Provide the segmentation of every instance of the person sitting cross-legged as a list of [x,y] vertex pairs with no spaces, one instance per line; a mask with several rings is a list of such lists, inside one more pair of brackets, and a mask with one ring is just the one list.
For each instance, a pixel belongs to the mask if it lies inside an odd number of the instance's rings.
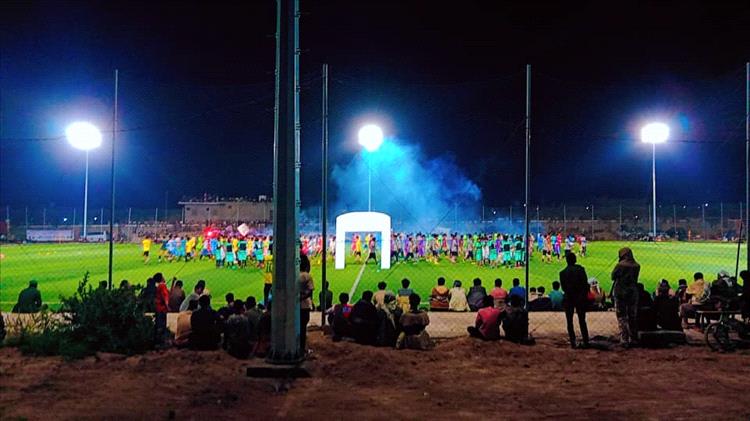
[[553,281],[552,286],[552,291],[548,294],[551,301],[552,307],[552,311],[558,311],[562,310],[563,306],[564,295],[562,291],[560,291],[561,285],[559,281]]
[[485,340],[496,340],[500,339],[500,325],[503,313],[500,309],[494,306],[494,298],[491,296],[485,296],[485,300],[484,307],[477,311],[477,315],[475,325],[467,328],[469,335],[473,337]]
[[174,342],[177,347],[184,347],[188,345],[191,332],[191,319],[192,313],[198,309],[198,300],[191,300],[188,304],[187,310],[178,313],[175,334]]
[[333,306],[328,312],[328,321],[332,328],[333,332],[333,340],[338,341],[345,337],[352,337],[352,326],[350,320],[350,318],[352,307],[349,303],[349,296],[346,292],[339,295],[339,303]]
[[476,311],[484,306],[484,297],[487,295],[486,290],[482,285],[482,282],[480,278],[475,278],[473,281],[473,285],[470,289],[467,299],[471,310]]
[[38,285],[36,280],[31,280],[28,287],[19,293],[18,300],[13,309],[13,313],[34,313],[40,311],[42,307],[42,300],[41,295],[37,287]]
[[430,299],[430,310],[435,310],[439,311],[444,310],[448,310],[449,306],[450,294],[448,289],[445,285],[445,278],[439,277],[437,280],[437,285],[432,289]]
[[523,306],[524,302],[523,298],[517,295],[511,295],[510,302],[510,307],[506,309],[506,314],[503,320],[503,328],[505,335],[505,339],[511,341],[519,343],[525,342],[528,338],[528,313]]
[[250,336],[250,325],[248,319],[245,314],[245,304],[240,300],[234,300],[232,305],[233,307],[233,314],[229,315],[225,323],[225,342],[227,352],[235,358],[244,359],[248,357],[251,351]]
[[469,307],[466,294],[466,290],[462,286],[461,280],[455,280],[453,286],[449,291],[449,310],[459,312],[464,312],[469,311]]
[[206,295],[202,295],[199,299],[199,309],[193,312],[191,316],[191,331],[189,341],[189,348],[197,350],[213,350],[218,349],[220,340],[220,325],[219,318],[215,311],[210,307],[210,296]]
[[534,300],[529,302],[529,311],[552,311],[552,303],[551,298],[545,295],[545,287],[540,285],[537,289],[537,298]]
[[397,300],[402,309],[403,312],[409,312],[409,296],[414,292],[410,287],[410,279],[404,278],[401,282],[403,287],[399,289],[397,295]]
[[498,277],[494,282],[495,287],[491,290],[489,295],[493,297],[493,303],[494,307],[501,309],[505,308],[508,293],[502,286],[502,280]]
[[397,349],[407,349],[426,350],[432,348],[432,342],[426,329],[430,322],[428,314],[419,308],[421,302],[421,298],[417,293],[412,293],[409,298],[409,303],[410,307],[409,311],[403,314],[400,319],[400,324],[403,331],[400,334],[396,346]]
[[664,280],[660,283],[653,305],[655,315],[656,323],[660,329],[678,331],[682,330],[681,319],[679,313],[680,304],[679,297],[670,294],[670,287],[668,281]]
[[358,343],[365,345],[374,345],[377,336],[378,324],[378,315],[376,307],[372,302],[373,292],[368,290],[363,292],[362,297],[352,308],[350,318],[353,336]]

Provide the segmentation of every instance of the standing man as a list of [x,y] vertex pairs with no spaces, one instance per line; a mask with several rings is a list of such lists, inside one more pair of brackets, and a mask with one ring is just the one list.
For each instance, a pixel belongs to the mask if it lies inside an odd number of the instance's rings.
[[638,295],[637,285],[640,270],[640,266],[634,259],[631,248],[625,247],[619,250],[619,261],[612,272],[613,288],[613,294],[616,312],[621,335],[621,342],[624,347],[629,348],[637,343],[637,317]]
[[565,255],[567,267],[559,273],[562,289],[564,293],[563,300],[563,306],[566,316],[567,330],[569,335],[571,347],[576,349],[576,337],[573,322],[573,312],[577,313],[582,340],[582,348],[588,347],[589,336],[586,321],[587,296],[589,288],[588,283],[588,279],[584,268],[580,265],[576,263],[576,255],[568,250]]
[[155,344],[158,348],[164,346],[167,332],[167,314],[169,311],[169,292],[166,286],[166,280],[161,272],[155,274],[153,278],[156,282],[155,309]]

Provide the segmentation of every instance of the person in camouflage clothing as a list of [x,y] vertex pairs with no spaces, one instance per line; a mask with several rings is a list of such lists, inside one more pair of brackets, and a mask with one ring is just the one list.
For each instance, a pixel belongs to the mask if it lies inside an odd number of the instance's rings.
[[631,249],[627,247],[619,249],[619,261],[612,272],[613,288],[613,294],[616,312],[621,338],[621,344],[626,347],[630,347],[637,342],[637,318],[638,296],[637,284],[640,270],[640,266],[635,260]]

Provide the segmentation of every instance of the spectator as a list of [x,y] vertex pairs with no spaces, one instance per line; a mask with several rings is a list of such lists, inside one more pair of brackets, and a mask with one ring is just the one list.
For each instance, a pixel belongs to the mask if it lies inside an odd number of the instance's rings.
[[505,339],[514,342],[521,343],[527,341],[528,337],[528,313],[523,307],[524,299],[518,295],[510,294],[510,307],[506,309],[506,315],[503,321],[503,329],[505,333]]
[[152,278],[148,278],[146,282],[146,287],[141,290],[139,294],[139,299],[142,304],[144,308],[144,312],[149,313],[155,312],[156,286],[156,281]]
[[310,262],[307,256],[303,254],[300,257],[300,272],[299,276],[300,292],[300,349],[304,356],[307,352],[306,342],[307,326],[310,319],[310,313],[313,308],[312,298],[314,290],[314,285],[312,276],[310,274]]
[[374,295],[374,303],[377,309],[382,309],[385,305],[385,297],[390,294],[395,300],[395,296],[392,291],[386,290],[387,286],[386,282],[382,281],[378,283],[378,291]]
[[637,323],[638,293],[637,286],[640,270],[640,266],[635,260],[631,249],[627,247],[619,249],[618,256],[619,260],[612,273],[614,299],[618,323],[620,330],[621,342],[625,347],[629,347],[637,343]]
[[155,310],[155,344],[158,346],[164,346],[168,331],[167,330],[167,314],[169,311],[169,292],[166,286],[166,281],[162,273],[156,273],[152,279],[156,282],[156,291],[154,304]]
[[688,302],[687,293],[686,294],[687,286],[687,281],[684,279],[679,279],[678,282],[678,287],[676,291],[675,292],[675,296],[677,297],[680,304],[684,304],[684,303]]
[[512,281],[513,286],[509,292],[509,296],[515,295],[521,297],[524,303],[525,303],[526,299],[526,292],[525,288],[520,286],[520,281],[518,278],[514,278]]
[[667,281],[663,280],[658,288],[656,298],[655,296],[653,306],[655,314],[655,322],[658,327],[665,330],[682,330],[680,321],[679,310],[680,305],[678,297],[670,294],[670,288]]
[[502,310],[505,306],[508,293],[502,286],[502,280],[498,277],[494,282],[494,288],[490,292],[490,294],[493,298],[493,306]]
[[[564,294],[560,291],[561,285],[559,281],[552,281],[552,291],[548,294],[551,301],[553,311],[559,311],[563,309]],[[588,289],[588,283],[587,286]]]
[[352,337],[352,330],[350,320],[350,318],[352,307],[349,303],[349,296],[346,292],[339,295],[339,303],[333,306],[328,315],[328,320],[333,330],[333,340],[338,341],[346,337]]
[[244,359],[248,357],[251,351],[250,342],[250,325],[245,314],[245,305],[240,299],[233,301],[233,313],[227,319],[225,325],[225,341],[227,352],[235,358]]
[[702,272],[696,272],[693,277],[694,281],[689,285],[685,291],[685,295],[688,302],[681,305],[680,308],[680,315],[682,319],[683,328],[687,328],[688,318],[697,318],[696,311],[707,306],[708,297],[707,293],[708,291]]
[[748,270],[744,270],[739,273],[740,277],[743,281],[742,305],[741,306],[742,315],[745,319],[750,318],[750,273]]
[[582,347],[588,347],[589,338],[586,320],[586,313],[588,302],[589,282],[588,284],[585,268],[578,264],[575,253],[566,253],[565,257],[567,265],[559,274],[560,284],[564,292],[562,305],[565,311],[566,319],[566,325],[571,347],[576,349],[576,337],[573,322],[574,311],[578,317],[579,327],[582,338]]
[[439,277],[437,280],[437,285],[432,289],[430,299],[430,310],[448,310],[449,306],[450,294],[448,289],[445,285],[445,278]]
[[397,300],[402,309],[403,313],[409,311],[409,298],[413,291],[410,287],[410,280],[406,278],[401,280],[402,288],[398,290]]
[[536,287],[530,287],[529,292],[529,304],[534,301],[538,298],[537,293]]
[[183,289],[183,284],[182,280],[178,280],[173,276],[171,288],[169,294],[169,308],[171,312],[178,312],[180,308],[182,303],[185,299],[185,293]]
[[372,303],[373,291],[364,291],[360,300],[353,306],[350,317],[353,336],[358,343],[365,345],[374,345],[376,339],[378,327],[378,315],[376,307]]
[[175,345],[179,347],[184,347],[188,345],[189,339],[191,332],[191,315],[198,307],[198,300],[191,300],[188,304],[188,310],[178,313],[175,334]]
[[476,311],[484,306],[484,298],[487,294],[486,289],[482,286],[480,277],[473,280],[473,285],[470,289],[467,298],[468,303],[471,311]]
[[400,334],[396,345],[397,349],[407,349],[426,350],[432,348],[432,343],[426,329],[430,321],[427,312],[419,309],[421,298],[418,294],[412,293],[409,297],[409,311],[403,314],[400,319],[400,324],[403,330]]
[[225,295],[226,306],[220,308],[217,312],[219,318],[222,323],[226,321],[230,315],[234,314],[234,304],[235,298],[233,293],[230,292]]
[[333,302],[333,293],[329,287],[330,283],[325,279],[322,283],[323,287],[319,293],[319,309],[321,312],[325,312],[333,305],[332,300]]
[[254,347],[253,352],[256,357],[266,357],[270,348],[270,340],[272,324],[271,310],[272,302],[267,300],[265,303],[265,308],[259,320],[257,332],[257,340]]
[[180,306],[180,311],[184,311],[188,309],[187,308],[189,301],[193,300],[198,301],[202,295],[207,292],[205,288],[206,284],[205,280],[199,280],[196,284],[192,293],[183,300]]
[[13,309],[13,313],[34,313],[40,311],[42,307],[42,300],[41,295],[38,289],[38,284],[36,280],[31,280],[28,287],[19,293],[18,300]]
[[652,295],[648,293],[641,282],[636,285],[638,293],[638,309],[637,313],[638,327],[638,331],[651,331],[656,330],[656,321],[653,303]]
[[262,310],[258,308],[256,298],[253,296],[248,296],[245,302],[245,306],[246,310],[245,315],[247,317],[250,328],[250,342],[256,342],[258,338],[258,331],[260,320],[263,314]]
[[124,279],[120,281],[119,288],[121,290],[126,290],[131,288],[131,286],[128,280]]
[[552,303],[551,299],[544,294],[545,289],[542,285],[537,288],[537,299],[529,302],[529,311],[552,311]]
[[402,312],[396,301],[396,296],[391,294],[389,295],[385,295],[385,300],[384,305],[378,309],[379,326],[378,333],[376,340],[376,346],[382,346],[395,347],[398,335],[398,321],[402,313]]
[[738,296],[741,291],[742,290],[736,287],[736,281],[732,279],[726,271],[723,270],[719,272],[716,280],[711,283],[710,292],[709,300],[713,303],[715,308],[721,310],[736,310],[739,306],[739,301]]
[[475,324],[474,326],[469,326],[467,330],[470,336],[484,340],[497,340],[501,337],[499,332],[502,313],[500,309],[494,306],[494,298],[490,295],[484,297],[485,302],[483,307],[477,313]]
[[591,278],[588,280],[589,286],[588,300],[591,309],[597,311],[602,311],[607,309],[607,296],[606,292],[602,289],[597,279],[595,278]]
[[191,330],[189,342],[189,348],[197,350],[217,350],[220,340],[219,319],[217,313],[210,307],[210,296],[206,295],[202,295],[199,299],[199,309],[193,312],[191,316]]
[[455,280],[453,286],[449,292],[450,299],[449,300],[449,309],[452,311],[462,312],[469,311],[469,307],[466,295],[466,290],[462,286],[461,280]]

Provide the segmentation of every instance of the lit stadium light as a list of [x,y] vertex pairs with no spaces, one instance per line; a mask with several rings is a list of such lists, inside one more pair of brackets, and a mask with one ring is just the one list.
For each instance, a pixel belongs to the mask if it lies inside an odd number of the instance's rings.
[[369,152],[374,152],[379,149],[383,142],[383,133],[381,129],[377,125],[369,124],[364,126],[359,130],[358,137],[358,143],[362,146]]
[[98,128],[91,124],[86,122],[76,122],[68,126],[65,132],[69,144],[75,148],[86,151],[99,147],[102,142],[102,135]]
[[670,131],[669,126],[663,123],[656,122],[654,123],[650,123],[644,126],[641,130],[641,138],[642,142],[655,144],[658,143],[665,143],[669,137]]

